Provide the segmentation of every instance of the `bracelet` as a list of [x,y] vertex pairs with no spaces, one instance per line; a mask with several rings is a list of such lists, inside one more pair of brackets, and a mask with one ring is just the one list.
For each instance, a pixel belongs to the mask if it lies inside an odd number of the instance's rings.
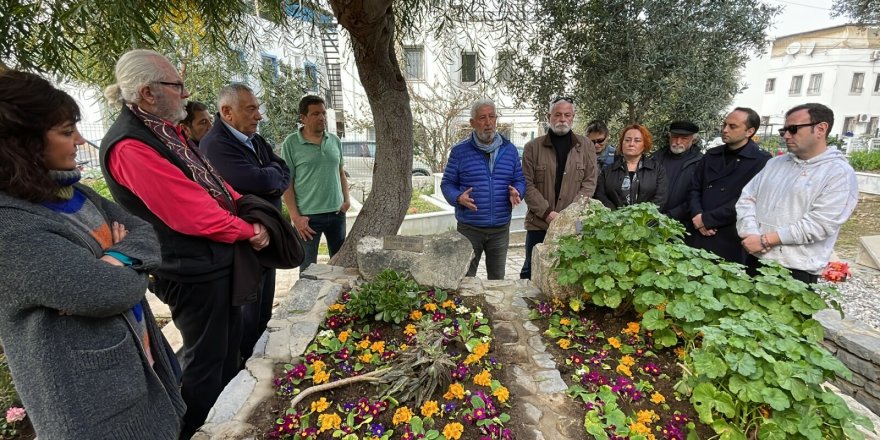
[[771,248],[767,240],[765,235],[762,234],[760,237],[760,243],[763,250],[768,250]]

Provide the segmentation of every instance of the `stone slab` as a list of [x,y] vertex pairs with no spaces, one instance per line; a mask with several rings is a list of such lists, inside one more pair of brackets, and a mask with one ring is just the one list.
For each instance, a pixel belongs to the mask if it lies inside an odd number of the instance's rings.
[[235,415],[246,401],[253,391],[256,384],[256,380],[247,369],[239,372],[226,386],[211,409],[205,423],[222,423],[232,420]]
[[525,412],[526,419],[526,423],[531,424],[538,424],[543,416],[543,412],[538,408],[530,403],[526,402],[522,405]]
[[549,369],[556,368],[556,364],[552,356],[548,353],[542,353],[540,354],[536,354],[532,356],[533,362],[539,367],[545,369]]
[[534,379],[537,385],[539,392],[545,394],[560,393],[566,391],[568,388],[567,384],[563,381],[558,370],[554,369],[546,370],[539,371],[534,374]]
[[534,333],[539,331],[540,329],[530,321],[526,321],[523,325],[523,328],[528,331]]
[[541,339],[540,335],[534,335],[529,338],[528,341],[529,346],[536,352],[542,353],[546,351],[546,347]]
[[856,259],[856,263],[875,269],[880,269],[880,235],[875,235],[873,236],[864,236],[859,238],[859,251]]

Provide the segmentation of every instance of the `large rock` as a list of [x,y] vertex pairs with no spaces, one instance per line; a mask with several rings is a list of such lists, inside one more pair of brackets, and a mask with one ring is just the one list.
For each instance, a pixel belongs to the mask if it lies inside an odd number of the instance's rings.
[[470,262],[473,257],[473,248],[465,237],[456,231],[450,231],[439,235],[423,236],[424,246],[422,252],[413,252],[401,250],[383,250],[383,238],[368,236],[361,239],[357,247],[357,260],[359,272],[364,279],[371,280],[386,268],[410,274],[418,284],[450,290],[456,290],[467,271]]
[[550,224],[544,241],[534,247],[532,257],[532,280],[540,290],[551,297],[556,297],[563,299],[579,295],[583,290],[578,286],[562,286],[558,284],[553,268],[557,259],[553,256],[558,247],[557,240],[562,236],[572,234],[576,232],[578,222],[582,217],[589,215],[589,211],[596,209],[606,209],[601,203],[592,199],[582,198],[575,201],[561,212]]

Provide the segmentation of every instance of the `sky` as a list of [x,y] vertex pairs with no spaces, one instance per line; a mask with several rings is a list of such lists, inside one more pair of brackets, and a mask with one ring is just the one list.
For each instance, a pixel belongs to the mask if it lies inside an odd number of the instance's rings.
[[[764,0],[765,3],[782,8],[781,12],[776,16],[768,32],[768,38],[776,38],[797,33],[825,28],[847,23],[847,19],[841,17],[831,18],[831,7],[834,0]],[[752,58],[745,67],[741,75],[748,88],[734,98],[731,108],[738,106],[760,108],[763,95],[763,89],[766,72],[766,63],[761,62],[758,54],[753,54]]]

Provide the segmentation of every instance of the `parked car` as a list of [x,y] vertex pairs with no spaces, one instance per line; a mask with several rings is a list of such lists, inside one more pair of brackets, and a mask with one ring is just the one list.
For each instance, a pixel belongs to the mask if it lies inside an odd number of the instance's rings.
[[[349,177],[364,178],[368,178],[372,177],[375,158],[376,145],[375,141],[350,141],[344,140],[341,142],[345,165]],[[431,167],[415,157],[411,172],[413,176],[431,176]]]

